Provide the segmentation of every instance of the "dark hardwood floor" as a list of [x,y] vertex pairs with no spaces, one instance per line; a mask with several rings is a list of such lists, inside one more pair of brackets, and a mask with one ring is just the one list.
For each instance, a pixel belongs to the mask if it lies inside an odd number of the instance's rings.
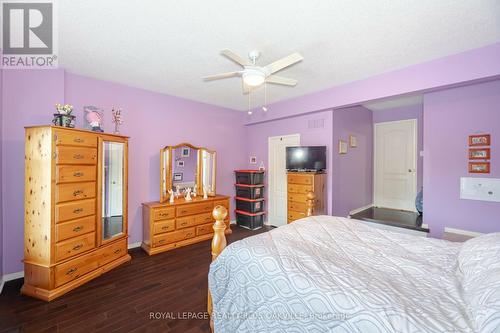
[[[210,240],[150,257],[139,248],[130,250],[132,261],[117,268],[49,303],[21,295],[19,291],[23,283],[22,279],[7,282],[0,297],[0,332],[183,332],[209,332],[209,323],[207,319],[187,319],[189,315],[206,316],[207,294],[207,278],[210,261]],[[232,235],[228,236],[228,243],[269,230],[265,228],[255,231],[251,231],[235,226]],[[150,316],[163,316],[163,319],[154,319]]]

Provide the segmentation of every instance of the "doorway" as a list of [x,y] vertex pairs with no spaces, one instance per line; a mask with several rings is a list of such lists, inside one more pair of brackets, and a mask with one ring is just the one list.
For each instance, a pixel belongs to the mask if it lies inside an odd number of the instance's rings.
[[291,135],[277,136],[268,138],[268,162],[268,174],[269,178],[268,187],[268,224],[275,226],[279,226],[287,224],[287,187],[286,164],[286,147],[295,146],[300,146],[300,134],[293,134]]
[[374,203],[375,207],[379,207],[411,211],[415,211],[415,199],[417,192],[417,119],[402,120],[386,122],[382,122],[374,124]]

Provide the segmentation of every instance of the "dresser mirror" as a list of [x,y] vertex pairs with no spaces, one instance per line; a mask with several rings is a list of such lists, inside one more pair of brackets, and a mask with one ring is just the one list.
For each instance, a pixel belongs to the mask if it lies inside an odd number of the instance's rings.
[[124,176],[123,172],[124,168],[124,151],[125,143],[119,142],[103,141],[102,182],[102,240],[108,240],[117,236],[123,233],[124,223],[124,218],[123,214],[124,208],[124,199],[123,190]]
[[164,202],[169,200],[170,195],[168,191],[171,190],[175,192],[178,189],[182,193],[189,188],[199,196],[203,196],[203,187],[207,189],[208,195],[214,196],[216,192],[215,188],[216,172],[216,152],[202,147],[197,147],[187,143],[182,143],[175,146],[167,146],[160,150],[160,202]]

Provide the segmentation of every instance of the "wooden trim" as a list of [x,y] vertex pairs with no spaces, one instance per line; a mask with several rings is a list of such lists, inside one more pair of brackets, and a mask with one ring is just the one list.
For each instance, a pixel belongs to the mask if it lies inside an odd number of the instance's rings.
[[34,126],[27,126],[23,127],[26,129],[47,128],[56,129],[67,130],[86,133],[91,133],[97,135],[102,135],[111,136],[117,138],[122,138],[127,139],[130,137],[126,136],[117,134],[109,133],[105,133],[88,130],[84,129],[76,128],[71,128],[59,126],[49,125],[38,125]]

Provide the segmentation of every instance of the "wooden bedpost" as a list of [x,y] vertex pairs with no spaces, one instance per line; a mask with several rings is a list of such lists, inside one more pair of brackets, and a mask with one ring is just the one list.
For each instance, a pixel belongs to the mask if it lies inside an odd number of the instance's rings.
[[[212,215],[216,221],[213,226],[214,234],[212,241],[211,247],[212,261],[214,261],[222,251],[223,251],[227,244],[225,236],[225,232],[226,226],[224,221],[228,213],[226,208],[218,204],[213,210]],[[208,299],[207,310],[209,315],[212,316],[212,302],[210,292],[208,289]],[[214,332],[213,322],[212,318],[210,318],[210,323],[211,331]]]
[[316,196],[314,193],[315,192],[309,191],[311,192],[308,192],[306,197],[307,205],[307,210],[306,215],[307,217],[312,216],[313,216],[314,212],[314,208]]

